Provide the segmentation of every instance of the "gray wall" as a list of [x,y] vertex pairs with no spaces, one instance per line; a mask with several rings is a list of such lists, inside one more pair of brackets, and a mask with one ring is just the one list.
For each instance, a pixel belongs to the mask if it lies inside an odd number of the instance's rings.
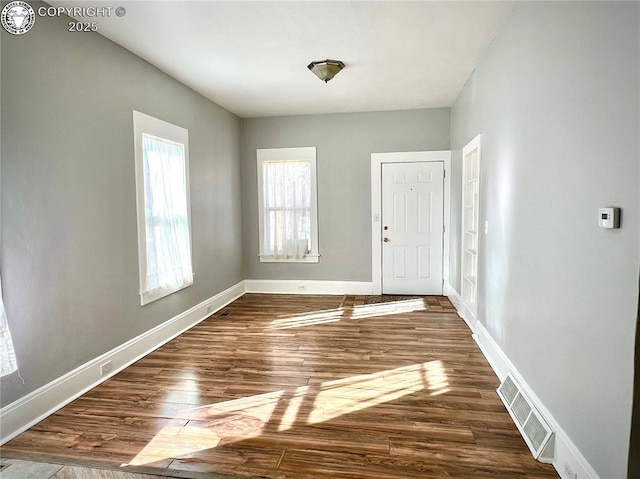
[[[481,224],[489,220],[489,234],[481,237],[479,319],[602,478],[626,478],[632,399],[634,341],[638,298],[639,218],[639,104],[639,3],[525,2],[516,4],[514,12],[461,93],[452,110],[452,149],[459,150],[478,133],[483,133],[481,203]],[[623,224],[620,230],[604,230],[597,227],[597,207],[616,205],[623,209]]]
[[[2,251],[2,279],[10,328],[25,386],[13,375],[1,379],[1,404],[5,405],[99,355],[148,330],[243,279],[239,145],[240,122],[237,117],[200,96],[137,57],[95,33],[68,34],[64,18],[39,18],[32,32],[18,38],[2,32]],[[139,304],[138,267],[132,112],[133,108],[189,129],[194,285],[141,308]]]
[[[290,279],[371,281],[371,241],[370,154],[376,152],[431,150],[449,150],[450,109],[442,108],[401,111],[258,118],[242,120],[241,141],[245,274],[247,279]],[[320,263],[316,264],[292,264],[260,263],[258,256],[259,249],[256,162],[256,148],[297,147],[312,146],[317,147],[318,207]]]
[[453,132],[454,125],[453,124],[454,119],[452,116],[452,123],[451,170],[450,197],[450,222],[449,275],[449,284],[454,288],[457,293],[461,293],[461,261],[462,247],[461,243],[462,233],[462,152],[461,148],[456,149],[453,145],[454,141]]

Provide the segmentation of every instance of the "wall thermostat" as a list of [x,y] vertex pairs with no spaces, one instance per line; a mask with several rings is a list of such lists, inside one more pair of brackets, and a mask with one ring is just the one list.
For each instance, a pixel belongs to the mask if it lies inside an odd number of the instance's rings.
[[616,207],[607,207],[605,208],[599,208],[598,213],[598,223],[600,227],[605,228],[620,228],[620,208]]

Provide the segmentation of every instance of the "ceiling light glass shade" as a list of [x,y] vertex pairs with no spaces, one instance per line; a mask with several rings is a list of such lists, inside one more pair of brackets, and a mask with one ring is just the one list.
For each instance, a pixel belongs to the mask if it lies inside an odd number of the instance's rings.
[[325,59],[327,60],[317,61],[312,62],[307,66],[316,76],[326,83],[334,77],[338,73],[345,67],[344,63],[340,61]]

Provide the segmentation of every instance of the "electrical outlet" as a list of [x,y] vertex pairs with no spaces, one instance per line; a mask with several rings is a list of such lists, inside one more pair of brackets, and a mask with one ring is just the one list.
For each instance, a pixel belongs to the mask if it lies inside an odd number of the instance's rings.
[[299,290],[303,291],[307,289],[306,285],[304,284],[299,284],[298,286],[298,290]]
[[575,473],[569,465],[570,464],[565,463],[564,466],[564,477],[567,479],[577,479],[577,473]]
[[104,376],[108,374],[112,371],[113,367],[112,362],[111,360],[108,360],[100,366],[100,376]]

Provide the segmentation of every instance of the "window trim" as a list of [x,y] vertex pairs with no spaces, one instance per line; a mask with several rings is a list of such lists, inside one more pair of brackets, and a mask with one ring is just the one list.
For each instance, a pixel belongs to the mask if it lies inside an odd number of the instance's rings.
[[[259,262],[298,263],[318,263],[320,258],[318,242],[318,218],[317,209],[318,203],[317,190],[316,147],[292,147],[288,148],[269,148],[256,150],[257,164],[258,210],[258,219],[259,229],[258,233],[259,247]],[[263,163],[271,161],[302,161],[308,161],[310,165],[311,203],[310,252],[300,259],[288,258],[278,258],[264,252],[265,219],[263,176]]]
[[138,249],[139,295],[142,306],[183,289],[193,284],[193,280],[185,285],[175,288],[165,288],[161,290],[152,292],[145,291],[145,276],[147,256],[147,246],[145,212],[145,202],[143,146],[143,134],[149,135],[184,145],[185,172],[187,215],[187,225],[189,236],[189,251],[191,266],[193,273],[193,254],[191,220],[189,161],[189,151],[188,130],[140,112],[133,110],[134,142],[137,227]]

